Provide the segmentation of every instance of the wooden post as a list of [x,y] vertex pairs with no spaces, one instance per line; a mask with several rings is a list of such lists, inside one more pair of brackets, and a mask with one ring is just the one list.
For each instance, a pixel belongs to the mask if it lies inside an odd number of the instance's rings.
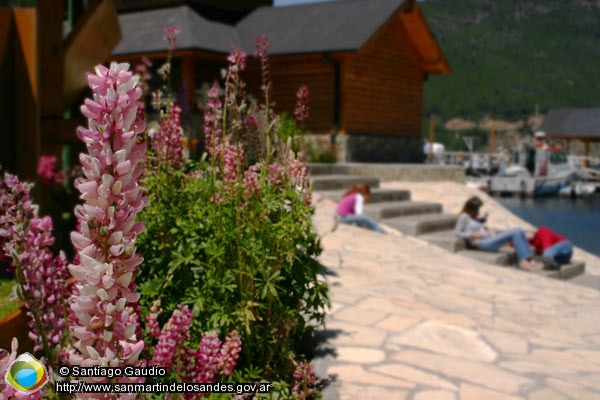
[[187,101],[188,106],[190,110],[194,110],[195,105],[195,101],[196,79],[195,58],[190,55],[186,55],[182,57],[182,83],[186,89]]
[[16,172],[23,180],[35,180],[37,176],[37,164],[40,154],[39,91],[37,13],[35,8],[13,8],[16,33],[16,41],[14,50],[15,70],[14,68],[15,100],[14,107],[16,122]]
[[492,164],[495,148],[495,126],[492,126],[490,134],[489,143],[489,153],[488,170],[491,170],[492,166]]
[[584,153],[585,159],[584,157],[583,167],[587,168],[588,166],[589,148],[589,140],[585,139],[584,140]]
[[430,145],[429,150],[428,161],[430,164],[433,163],[433,156],[434,136],[434,116],[430,114],[429,123],[429,141]]

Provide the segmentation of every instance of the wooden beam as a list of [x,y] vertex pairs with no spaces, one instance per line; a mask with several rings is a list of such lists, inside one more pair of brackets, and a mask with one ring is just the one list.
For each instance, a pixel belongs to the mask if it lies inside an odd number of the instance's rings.
[[16,142],[16,172],[21,179],[33,181],[37,178],[37,163],[40,153],[39,96],[38,45],[37,22],[37,11],[33,8],[14,8],[13,12],[16,31],[16,40],[14,52],[14,59],[15,109],[14,107],[16,122],[15,126]]
[[430,114],[429,123],[429,142],[430,144],[429,149],[429,153],[428,157],[429,163],[433,163],[433,156],[434,136],[434,116]]
[[14,20],[11,8],[7,7],[0,7],[0,89],[0,111],[0,125],[3,131],[1,135],[2,139],[0,149],[0,164],[4,169],[15,173],[16,169],[16,147],[15,112],[14,73],[14,48],[15,36],[13,30],[13,26]]
[[63,112],[62,102],[63,76],[63,34],[62,30],[63,26],[63,9],[61,0],[46,0],[38,2],[39,30],[39,48],[40,60],[43,60],[43,72],[40,76],[40,112],[42,116],[62,116]]

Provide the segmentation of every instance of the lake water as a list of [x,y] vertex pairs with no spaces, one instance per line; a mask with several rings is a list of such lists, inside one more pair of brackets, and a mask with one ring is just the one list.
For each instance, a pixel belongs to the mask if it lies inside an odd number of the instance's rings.
[[600,193],[596,193],[588,198],[571,199],[564,197],[546,197],[530,199],[510,198],[495,198],[512,212],[528,222],[535,226],[545,226],[566,237],[579,247],[600,256]]

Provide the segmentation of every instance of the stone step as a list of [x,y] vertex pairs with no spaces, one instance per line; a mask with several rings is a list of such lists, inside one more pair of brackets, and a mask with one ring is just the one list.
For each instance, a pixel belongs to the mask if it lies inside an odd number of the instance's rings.
[[[391,201],[410,201],[410,191],[406,190],[388,189],[375,188],[371,190],[371,198],[369,204]],[[334,191],[319,191],[319,194],[327,198],[336,202],[339,202],[347,190],[336,190]]]
[[577,276],[570,280],[570,282],[587,287],[598,290],[600,290],[600,276],[583,273],[583,274]]
[[342,189],[346,190],[352,186],[363,183],[367,184],[372,188],[379,188],[379,179],[370,177],[366,177],[343,175],[318,175],[310,177],[310,182],[311,186],[314,191],[325,191]]
[[494,252],[483,251],[479,250],[462,250],[457,253],[485,263],[490,264],[503,266],[507,266],[516,265],[516,256],[513,249],[507,249],[503,248],[498,251]]
[[572,260],[569,264],[562,265],[559,271],[552,271],[553,272],[559,272],[558,279],[564,280],[568,280],[577,276],[584,274],[585,270],[585,262],[581,261]]
[[345,164],[321,163],[308,163],[308,169],[309,173],[313,176],[322,175],[346,175],[350,174],[350,167]]
[[420,214],[435,213],[441,213],[442,209],[441,204],[437,203],[406,201],[396,202],[398,201],[392,201],[369,204],[364,205],[364,214],[375,220],[379,221],[388,218]]
[[[430,214],[421,214],[385,219],[382,222],[406,234],[416,236],[440,231],[447,232],[448,229],[452,229],[456,225],[457,215],[455,214],[447,214],[434,213]],[[455,243],[457,241],[453,231],[450,231],[452,234]]]
[[[420,238],[430,243],[443,248],[449,251],[453,252],[457,252],[463,250],[467,248],[465,239],[458,238],[454,232],[454,229],[447,229],[421,235]],[[455,215],[455,222],[457,217],[456,215]]]

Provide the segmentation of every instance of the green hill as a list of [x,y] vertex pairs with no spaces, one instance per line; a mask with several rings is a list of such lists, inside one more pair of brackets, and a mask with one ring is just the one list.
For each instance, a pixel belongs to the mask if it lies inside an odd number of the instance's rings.
[[487,113],[494,118],[517,120],[533,114],[537,103],[542,114],[549,108],[566,107],[600,107],[600,0],[427,0],[419,4],[453,70],[449,76],[431,76],[425,87],[425,114],[434,113],[445,119],[456,117],[478,119]]

